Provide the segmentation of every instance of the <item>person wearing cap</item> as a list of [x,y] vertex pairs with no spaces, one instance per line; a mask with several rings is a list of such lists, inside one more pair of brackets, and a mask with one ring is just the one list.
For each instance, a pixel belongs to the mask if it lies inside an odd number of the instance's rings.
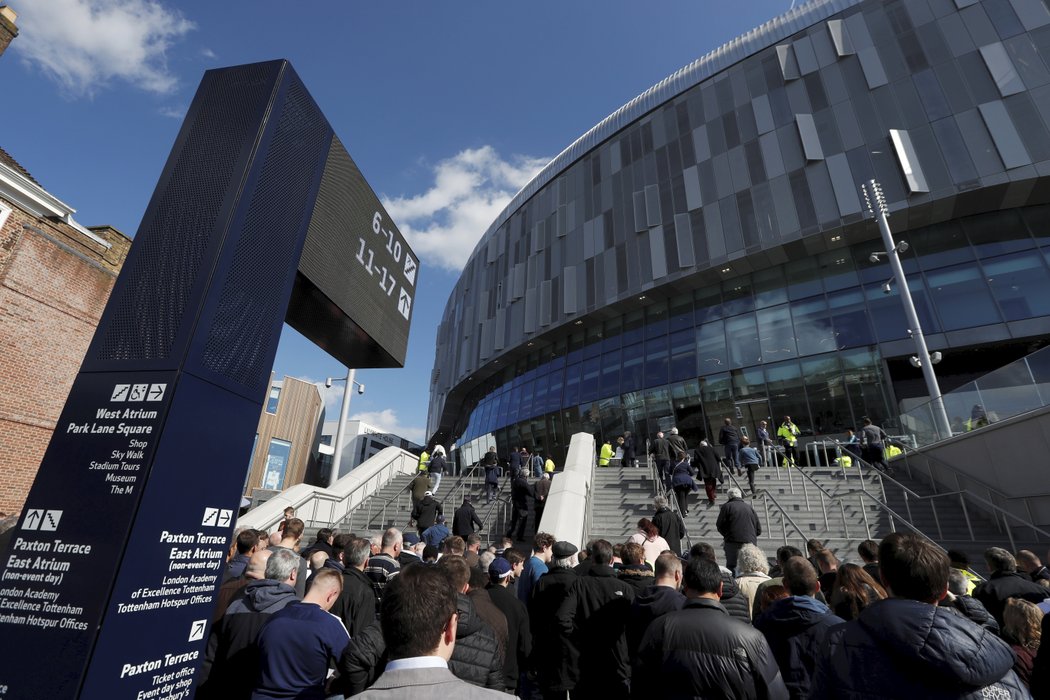
[[403,542],[402,549],[398,556],[398,560],[402,568],[408,565],[422,562],[419,554],[415,551],[415,547],[421,542],[421,538],[415,533],[403,533]]
[[431,481],[429,475],[425,472],[419,472],[412,480],[410,486],[413,510],[423,498],[425,493],[431,490]]
[[465,538],[483,528],[483,524],[477,515],[469,495],[465,494],[462,505],[455,511],[453,518],[452,532],[456,535]]
[[437,547],[451,534],[449,529],[446,525],[446,520],[444,515],[438,515],[434,524],[422,533],[422,539],[427,545],[431,545]]
[[558,614],[566,603],[578,582],[578,577],[573,568],[576,563],[577,547],[568,541],[558,541],[553,545],[549,571],[536,582],[532,598],[528,605],[533,652],[530,661],[530,666],[545,697],[564,697],[566,692],[574,690],[579,676],[578,662],[580,653],[571,634],[558,623]]
[[422,538],[423,533],[437,521],[437,517],[443,513],[443,510],[441,502],[433,498],[433,493],[427,489],[422,499],[413,509],[410,516],[412,521],[415,521],[418,532]]
[[506,688],[512,695],[517,688],[519,681],[519,672],[527,668],[527,661],[532,649],[532,641],[527,608],[511,591],[509,587],[513,579],[513,565],[504,557],[497,557],[488,566],[489,583],[487,589],[493,605],[502,612],[506,619],[508,630],[507,644],[504,669]]

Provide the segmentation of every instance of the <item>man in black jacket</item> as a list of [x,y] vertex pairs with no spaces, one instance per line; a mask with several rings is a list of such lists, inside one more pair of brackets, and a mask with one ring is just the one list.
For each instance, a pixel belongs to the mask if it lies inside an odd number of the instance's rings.
[[362,538],[355,538],[343,546],[341,554],[344,565],[342,591],[329,612],[342,620],[351,638],[358,636],[367,627],[376,621],[376,599],[372,582],[363,572],[371,553],[370,542]]
[[653,456],[657,469],[659,477],[664,484],[666,488],[670,488],[667,482],[670,473],[672,450],[673,449],[669,441],[664,436],[662,431],[657,433],[656,439],[653,440],[650,446],[650,452]]
[[426,530],[435,524],[437,520],[437,516],[443,514],[443,508],[441,502],[435,499],[431,491],[426,491],[423,498],[413,509],[411,513],[411,520],[415,521],[420,538]]
[[811,679],[823,638],[830,626],[844,623],[841,618],[833,614],[826,604],[818,601],[814,597],[820,588],[817,576],[810,563],[800,555],[787,560],[783,565],[783,586],[788,589],[789,597],[775,601],[769,609],[755,620],[754,625],[765,637],[771,649],[792,699],[799,700],[808,697]]
[[655,583],[645,590],[638,593],[632,603],[626,632],[628,649],[632,659],[637,658],[637,651],[643,635],[652,622],[666,613],[681,610],[686,598],[680,591],[683,575],[682,560],[675,555],[664,553],[657,558],[655,569]]
[[605,700],[629,697],[630,664],[625,636],[626,624],[635,591],[631,585],[620,580],[612,567],[613,547],[607,540],[598,539],[591,547],[592,566],[585,575],[580,576],[558,613],[558,622],[564,633],[572,634],[579,652],[579,679],[577,690],[585,689],[589,697],[599,697]]
[[692,465],[698,472],[704,483],[709,508],[714,506],[716,497],[716,481],[722,480],[719,458],[714,448],[703,438],[694,451]]
[[573,569],[577,548],[569,542],[559,541],[553,545],[549,570],[540,577],[534,587],[531,599],[528,606],[533,643],[530,665],[545,696],[564,698],[566,692],[575,689],[579,676],[578,660],[579,652],[569,630],[565,629],[557,623],[557,613],[569,598],[579,578]]
[[667,498],[658,495],[654,500],[655,513],[652,520],[659,533],[667,542],[669,547],[676,555],[681,556],[681,541],[685,531],[685,526],[681,516],[669,509],[667,505]]
[[751,624],[752,615],[749,609],[747,596],[742,593],[732,571],[719,565],[714,548],[706,542],[698,542],[691,547],[690,554],[690,559],[697,557],[702,557],[718,566],[722,575],[723,585],[719,601],[732,618]]
[[726,567],[735,572],[739,550],[742,545],[748,543],[757,545],[757,537],[762,534],[759,518],[750,504],[742,500],[741,490],[734,487],[727,490],[729,501],[721,507],[716,523],[716,527],[719,533],[723,535],[726,560]]
[[532,649],[532,639],[529,624],[528,612],[525,606],[508,587],[512,579],[512,564],[504,557],[496,557],[488,567],[489,584],[487,588],[493,605],[505,615],[508,631],[508,642],[504,667],[506,689],[512,693],[518,688],[519,672],[525,669]]
[[769,647],[761,633],[744,623],[730,618],[718,601],[722,585],[722,575],[717,565],[702,557],[695,557],[687,564],[684,577],[686,601],[682,610],[665,614],[650,625],[639,646],[637,672],[632,682],[634,698],[649,698],[657,687],[661,695],[675,697],[723,697],[787,699],[788,692]]
[[466,595],[469,590],[470,570],[462,556],[447,554],[438,561],[438,568],[444,571],[458,594],[457,610],[458,620],[455,646],[448,664],[453,674],[462,680],[481,687],[504,690],[504,658],[501,645],[493,628],[481,619],[473,600]]
[[1009,646],[990,632],[936,604],[946,595],[950,564],[947,556],[934,544],[915,534],[893,533],[881,541],[879,549],[880,577],[890,597],[867,606],[857,619],[830,629],[811,682],[812,699],[853,697],[876,698],[953,698],[971,700],[982,698],[1029,698],[1028,692],[1012,670],[1015,658]]
[[1003,613],[1007,599],[1014,597],[1021,598],[1038,604],[1048,597],[1048,590],[1033,582],[1025,575],[1018,572],[1015,558],[1007,550],[997,547],[985,549],[984,558],[990,572],[990,578],[976,587],[973,592],[973,597],[982,603],[995,618],[1001,629],[1003,624]]
[[483,528],[483,523],[478,517],[472,503],[469,495],[464,495],[463,503],[455,512],[453,518],[452,534],[466,539],[470,535]]
[[532,495],[532,488],[524,472],[520,472],[513,478],[511,486],[512,517],[507,536],[518,541],[524,540],[524,534],[528,517],[528,500]]

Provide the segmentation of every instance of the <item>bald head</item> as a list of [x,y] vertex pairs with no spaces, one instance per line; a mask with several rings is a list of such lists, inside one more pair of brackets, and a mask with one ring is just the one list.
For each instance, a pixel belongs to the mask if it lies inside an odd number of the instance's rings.
[[245,578],[252,580],[261,580],[265,577],[265,573],[267,562],[273,551],[264,548],[257,551],[252,555],[245,570]]
[[303,599],[303,603],[311,603],[319,605],[323,610],[328,611],[342,592],[342,575],[334,569],[322,569],[314,576],[309,589]]

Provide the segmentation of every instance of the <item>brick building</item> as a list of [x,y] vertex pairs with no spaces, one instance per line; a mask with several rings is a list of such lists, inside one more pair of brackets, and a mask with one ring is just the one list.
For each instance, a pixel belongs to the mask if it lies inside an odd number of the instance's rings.
[[132,241],[126,235],[109,226],[85,228],[73,220],[74,210],[51,194],[5,151],[0,148],[0,512],[17,512],[22,507],[58,418]]
[[17,14],[7,5],[0,4],[0,55],[2,55],[10,43],[18,34],[18,30],[16,24]]

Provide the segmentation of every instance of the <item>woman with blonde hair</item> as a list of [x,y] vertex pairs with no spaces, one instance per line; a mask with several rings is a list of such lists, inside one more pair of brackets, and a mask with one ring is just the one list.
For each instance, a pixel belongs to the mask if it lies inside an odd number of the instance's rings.
[[754,544],[743,544],[738,553],[737,570],[741,572],[736,578],[742,594],[747,598],[749,614],[754,610],[754,601],[759,585],[771,579],[768,575],[769,567],[768,561],[763,551]]
[[1009,598],[1004,608],[1002,637],[1012,647],[1016,658],[1013,669],[1027,687],[1030,682],[1034,660],[1039,649],[1041,638],[1041,626],[1043,613],[1035,603],[1019,598]]

